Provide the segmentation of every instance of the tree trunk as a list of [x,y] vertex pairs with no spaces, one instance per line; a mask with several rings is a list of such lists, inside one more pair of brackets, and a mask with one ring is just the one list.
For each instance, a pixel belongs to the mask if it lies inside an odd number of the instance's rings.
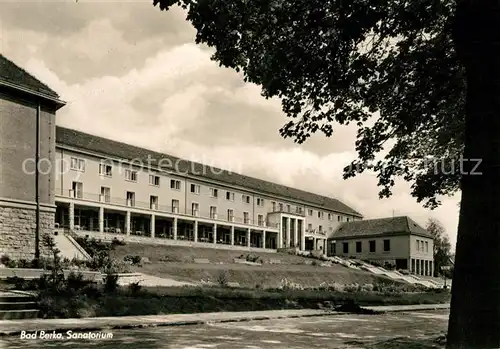
[[454,39],[458,55],[466,70],[467,87],[465,147],[461,188],[462,194],[452,289],[451,311],[449,323],[447,349],[500,348],[500,99],[500,0],[465,0],[458,3],[454,31]]

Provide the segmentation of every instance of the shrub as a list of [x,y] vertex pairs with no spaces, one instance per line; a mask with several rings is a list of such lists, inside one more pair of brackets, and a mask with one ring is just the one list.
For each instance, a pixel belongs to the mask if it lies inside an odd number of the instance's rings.
[[361,290],[365,292],[373,292],[374,288],[374,285],[372,284],[364,284],[363,286],[362,284]]
[[9,260],[6,265],[7,268],[17,268],[18,266],[18,262],[14,260]]
[[384,268],[388,270],[395,270],[396,268],[395,264],[387,262],[384,264]]
[[7,265],[11,259],[8,255],[5,254],[0,257],[0,263],[4,265]]
[[142,287],[139,283],[140,282],[135,282],[130,284],[129,283],[128,289],[131,295],[135,296],[139,294]]
[[344,291],[347,292],[356,292],[360,290],[361,288],[359,284],[353,283],[355,284],[345,285],[344,287]]
[[245,258],[246,261],[255,263],[258,262],[258,261],[260,257],[259,256],[248,254]]
[[320,265],[318,264],[320,263],[316,260],[313,260],[311,264],[311,265],[316,266]]
[[142,260],[141,256],[137,255],[126,255],[123,259],[124,261],[129,263],[133,265],[140,265]]
[[225,287],[228,285],[229,279],[229,275],[228,271],[224,270],[223,270],[218,273],[216,281],[220,286]]
[[21,259],[17,261],[18,268],[29,268],[30,266],[30,262],[29,262],[25,259]]
[[119,278],[117,274],[111,273],[107,273],[104,277],[104,288],[105,292],[110,293],[115,293],[119,286],[118,281]]
[[126,242],[115,237],[114,237],[111,242],[111,245],[114,246],[122,246],[126,245]]

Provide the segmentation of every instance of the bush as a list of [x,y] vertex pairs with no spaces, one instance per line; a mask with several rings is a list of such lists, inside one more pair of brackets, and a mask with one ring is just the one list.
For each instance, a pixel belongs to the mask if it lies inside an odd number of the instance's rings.
[[129,284],[128,289],[131,295],[134,296],[138,295],[140,293],[142,286],[138,283],[140,282],[136,282]]
[[124,261],[129,263],[133,265],[140,265],[142,260],[141,256],[137,255],[126,255],[123,259]]
[[374,288],[374,285],[372,284],[364,284],[363,286],[362,284],[361,290],[365,292],[373,292]]
[[111,273],[107,273],[104,278],[104,288],[105,292],[110,293],[115,293],[117,290],[119,286],[118,281],[119,278],[117,274]]
[[390,270],[394,270],[396,269],[396,265],[392,263],[387,262],[384,264],[384,268],[387,270],[392,271]]
[[260,257],[255,255],[247,254],[249,255],[246,255],[245,259],[247,262],[251,262],[255,263],[258,262],[258,261]]
[[114,246],[122,246],[126,245],[126,242],[122,240],[117,239],[119,238],[114,237],[111,242],[111,245]]
[[320,265],[318,264],[320,263],[316,260],[313,260],[311,264],[311,265],[316,266]]
[[14,260],[9,260],[6,265],[7,268],[18,268],[18,262]]
[[219,272],[217,276],[217,282],[220,286],[225,287],[228,285],[229,281],[229,275],[228,271],[224,270],[223,270]]
[[0,257],[0,263],[6,266],[7,266],[7,265],[11,260],[9,256],[5,254]]

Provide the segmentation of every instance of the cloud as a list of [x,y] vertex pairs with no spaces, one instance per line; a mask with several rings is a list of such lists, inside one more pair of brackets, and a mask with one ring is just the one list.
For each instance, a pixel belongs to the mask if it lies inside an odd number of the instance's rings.
[[[409,195],[408,183],[398,182],[392,198],[379,201],[376,175],[369,173],[346,181],[342,180],[342,169],[355,158],[354,145],[357,129],[355,125],[336,126],[332,139],[319,134],[300,146],[280,137],[278,130],[287,121],[278,100],[264,100],[258,86],[244,83],[240,74],[220,67],[210,60],[211,50],[193,43],[193,30],[184,20],[182,11],[163,13],[149,5],[122,3],[86,5],[82,13],[75,13],[80,7],[47,3],[34,24],[30,22],[33,18],[28,14],[29,4],[17,5],[18,22],[10,20],[4,23],[2,35],[2,50],[7,57],[11,58],[61,94],[69,104],[58,112],[57,124],[63,126],[229,169],[238,172],[340,199],[369,218],[387,217],[393,215],[408,215],[424,226],[429,217],[440,219],[455,243],[458,215],[457,198],[446,198],[440,208],[432,212],[425,209]],[[66,14],[77,22],[73,28],[63,17],[57,25],[59,31],[50,23],[55,17],[44,12],[52,11]]]

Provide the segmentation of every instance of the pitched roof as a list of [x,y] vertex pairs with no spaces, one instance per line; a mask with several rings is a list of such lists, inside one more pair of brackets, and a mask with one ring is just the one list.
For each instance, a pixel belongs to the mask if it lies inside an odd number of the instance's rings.
[[59,145],[63,145],[100,154],[128,160],[137,159],[144,161],[148,159],[152,159],[157,162],[162,159],[162,169],[184,173],[197,177],[202,177],[221,182],[230,185],[238,186],[261,192],[264,194],[274,195],[297,200],[315,205],[324,209],[355,216],[362,217],[360,213],[336,199],[300,190],[282,185],[224,170],[214,169],[207,171],[208,166],[186,160],[182,160],[176,157],[123,143],[58,126],[56,129],[56,141]]
[[14,85],[34,92],[43,94],[47,96],[55,98],[59,98],[59,95],[49,87],[17,65],[11,61],[1,54],[0,55],[0,80]]
[[399,217],[395,217],[347,222],[340,225],[334,233],[330,235],[330,238],[342,238],[357,237],[383,235],[394,233],[404,233],[417,235],[432,238],[432,236],[423,228],[407,216],[401,216]]

